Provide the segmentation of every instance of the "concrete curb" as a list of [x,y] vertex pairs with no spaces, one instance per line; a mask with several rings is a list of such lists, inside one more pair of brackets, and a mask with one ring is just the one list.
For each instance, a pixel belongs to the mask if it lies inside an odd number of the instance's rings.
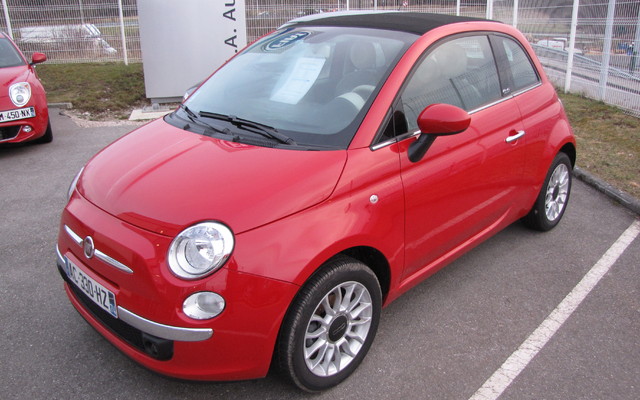
[[72,103],[68,102],[62,102],[60,103],[48,103],[48,107],[51,108],[65,109],[70,110],[68,109],[73,109],[73,107]]
[[633,212],[640,215],[640,200],[639,200],[627,193],[618,189],[578,167],[575,167],[573,172],[575,177],[595,188],[597,190],[604,193],[608,196]]

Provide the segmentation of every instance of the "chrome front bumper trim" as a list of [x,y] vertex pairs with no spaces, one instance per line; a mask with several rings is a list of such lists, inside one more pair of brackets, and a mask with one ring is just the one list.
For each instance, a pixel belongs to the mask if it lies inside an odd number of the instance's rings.
[[189,328],[170,326],[154,322],[139,316],[118,305],[118,311],[119,319],[140,330],[151,335],[165,339],[177,341],[183,341],[190,342],[203,341],[211,338],[213,334],[213,330],[209,328]]
[[56,246],[56,250],[57,262],[59,266],[64,267],[66,264],[66,262],[64,258],[60,252],[58,246]]
[[[96,257],[105,263],[122,271],[130,274],[134,272],[131,268],[116,260],[97,249],[95,249],[94,254]],[[83,239],[67,226],[63,225],[66,232],[77,245],[81,247],[83,246]]]
[[[163,339],[178,341],[194,342],[207,340],[213,336],[213,329],[209,328],[189,328],[166,325],[155,322],[142,317],[118,305],[118,319],[144,332]],[[59,250],[57,245],[56,250],[57,262],[59,266],[64,267],[66,262],[64,257]]]

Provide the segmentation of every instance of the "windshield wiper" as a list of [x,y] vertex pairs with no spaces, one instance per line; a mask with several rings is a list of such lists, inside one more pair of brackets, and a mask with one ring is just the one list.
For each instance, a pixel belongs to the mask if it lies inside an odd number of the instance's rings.
[[[198,115],[196,114],[185,105],[184,104],[180,104],[179,108],[183,110],[186,113],[189,120],[198,125],[205,127],[205,134],[207,130],[211,130],[216,133],[219,133],[227,135],[231,135],[231,132],[227,129],[221,129],[207,123],[203,121],[198,119]],[[233,134],[234,142],[237,137]]]
[[197,114],[202,117],[223,120],[228,122],[240,128],[251,128],[250,131],[261,135],[270,138],[277,140],[284,144],[295,145],[296,143],[293,139],[281,133],[275,128],[265,124],[248,120],[232,115],[227,115],[205,111],[201,111]]

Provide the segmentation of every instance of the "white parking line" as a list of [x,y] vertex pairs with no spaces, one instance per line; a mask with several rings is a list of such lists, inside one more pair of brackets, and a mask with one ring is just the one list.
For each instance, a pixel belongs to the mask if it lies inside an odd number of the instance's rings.
[[541,324],[482,386],[469,400],[496,400],[526,367],[535,356],[548,342],[613,265],[640,233],[640,220],[636,220],[631,225],[617,240],[574,288]]

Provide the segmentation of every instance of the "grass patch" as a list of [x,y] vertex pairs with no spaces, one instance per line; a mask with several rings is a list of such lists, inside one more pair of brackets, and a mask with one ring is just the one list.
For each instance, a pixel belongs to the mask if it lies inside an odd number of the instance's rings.
[[561,98],[577,139],[578,149],[578,166],[601,178],[614,186],[627,192],[640,199],[640,119],[625,113],[619,109],[600,102],[589,99],[584,96],[560,94]]
[[[577,137],[578,147],[578,166],[640,199],[640,119],[627,114],[616,108],[581,96],[560,94],[568,116]],[[149,104],[145,94],[142,63],[126,65],[119,63],[95,64],[45,64],[37,67],[38,73],[44,84],[50,102],[72,102],[75,109],[91,119],[116,119],[127,118],[133,108],[139,108]]]
[[75,109],[83,113],[90,119],[98,119],[102,118],[119,119],[128,118],[131,109],[149,104],[145,94],[143,71],[142,64],[138,63],[127,66],[121,63],[93,64],[45,64],[37,67],[38,74],[47,92],[48,102],[71,102]]

